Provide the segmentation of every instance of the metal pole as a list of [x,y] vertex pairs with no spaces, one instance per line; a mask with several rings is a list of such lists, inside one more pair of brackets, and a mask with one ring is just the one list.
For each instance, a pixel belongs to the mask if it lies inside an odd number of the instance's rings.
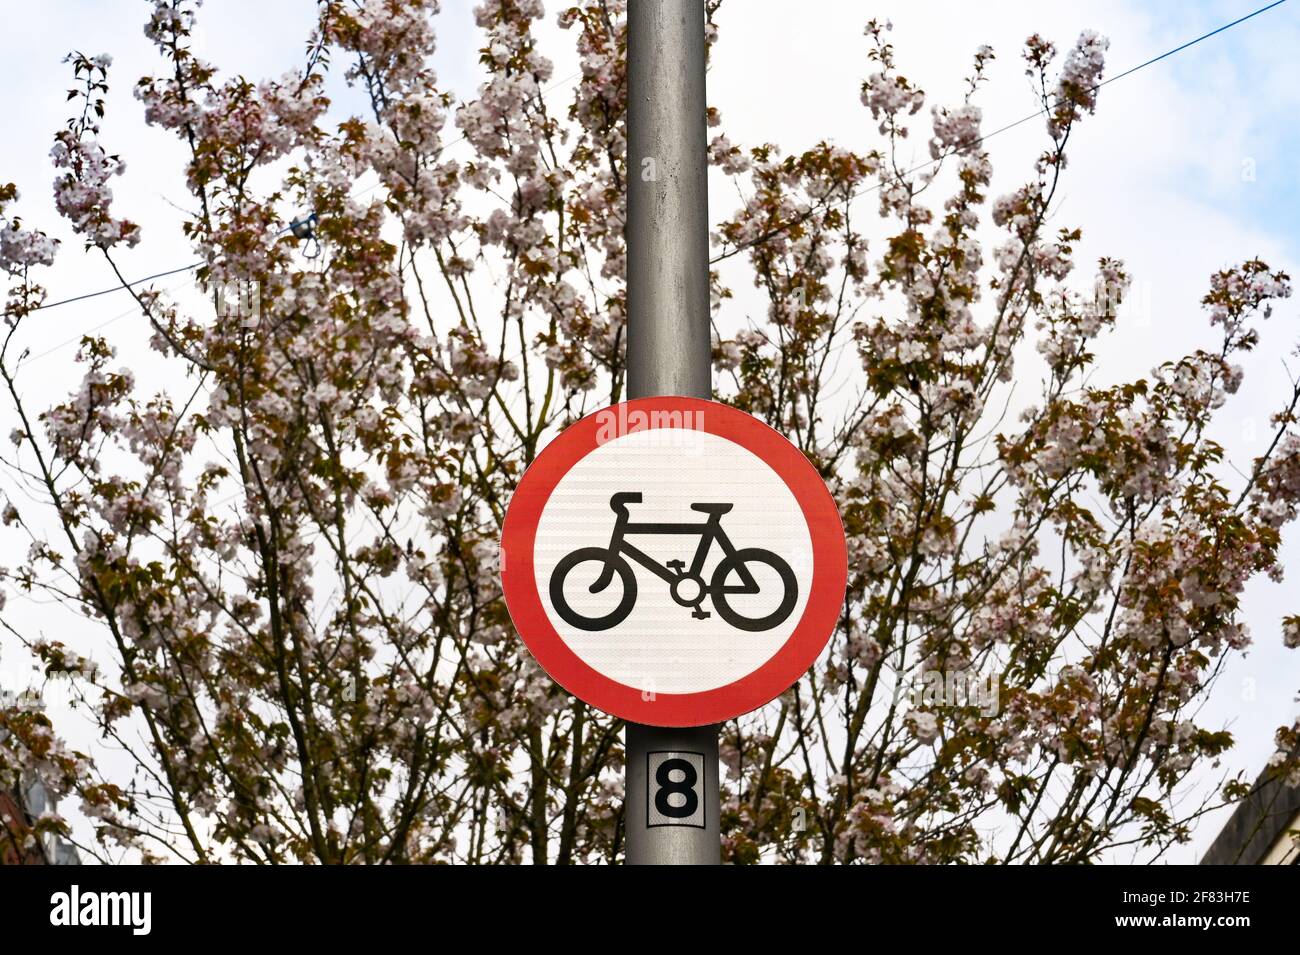
[[[626,233],[628,253],[627,397],[673,395],[712,398],[707,207],[704,0],[633,0],[628,5],[628,208]],[[625,808],[628,864],[716,864],[720,863],[718,726],[671,729],[628,723],[626,729],[626,775]],[[684,786],[699,767],[701,778],[693,782],[704,812],[684,825],[656,812],[649,793],[659,777]]]

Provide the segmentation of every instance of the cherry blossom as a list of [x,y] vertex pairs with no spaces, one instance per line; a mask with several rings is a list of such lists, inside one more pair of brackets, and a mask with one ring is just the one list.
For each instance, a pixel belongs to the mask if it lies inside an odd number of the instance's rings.
[[[71,750],[40,708],[0,705],[0,774],[35,776],[76,812],[37,819],[36,828],[73,834],[92,857],[184,862],[617,862],[624,848],[622,726],[562,692],[524,650],[500,595],[500,524],[519,477],[559,428],[626,395],[626,4],[578,2],[552,14],[578,56],[576,85],[557,83],[537,0],[485,0],[474,9],[483,82],[459,100],[433,71],[441,8],[432,0],[324,1],[300,59],[265,79],[229,75],[193,52],[201,10],[188,0],[154,0],[144,29],[161,62],[134,90],[153,134],[179,143],[193,211],[183,227],[210,309],[135,287],[141,334],[187,387],[162,391],[97,333],[80,342],[62,401],[32,409],[13,337],[36,321],[57,239],[15,218],[16,187],[0,186],[0,262],[10,283],[0,370],[13,422],[0,533],[14,557],[0,571],[0,600],[29,594],[76,613],[65,640],[15,632],[40,672],[61,680],[121,759]],[[1300,507],[1300,441],[1292,406],[1273,417],[1266,453],[1234,472],[1206,433],[1218,414],[1250,389],[1242,358],[1291,279],[1254,258],[1208,277],[1202,345],[1132,381],[1099,384],[1093,358],[1133,280],[1120,260],[1075,261],[1082,229],[1053,219],[1069,141],[1098,106],[1107,40],[1086,31],[1057,67],[1055,45],[1032,35],[1024,55],[1048,124],[1042,154],[998,197],[978,97],[993,50],[976,46],[963,96],[928,111],[930,167],[912,173],[911,127],[926,102],[881,21],[866,25],[860,98],[880,137],[866,153],[827,140],[798,152],[736,140],[712,108],[707,158],[743,198],[713,229],[716,395],[785,432],[818,468],[840,504],[851,561],[842,620],[818,666],[770,705],[722,728],[724,852],[730,862],[1093,862],[1128,844],[1155,856],[1187,835],[1199,808],[1181,800],[1191,775],[1228,752],[1232,735],[1199,716],[1218,664],[1251,644],[1240,600],[1258,574],[1280,577],[1279,543]],[[114,210],[110,181],[126,172],[99,129],[110,58],[73,56],[75,117],[55,137],[58,210],[101,267],[141,234]],[[913,706],[914,690],[935,677],[997,679],[993,706],[960,696]],[[1274,771],[1292,774],[1296,727],[1281,728]],[[310,259],[286,224],[309,214],[319,254]],[[355,116],[325,95],[335,77],[359,93]],[[756,289],[758,308],[731,321],[740,284]],[[1021,415],[1005,414],[1012,385],[1034,401]],[[1285,647],[1300,645],[1300,617],[1279,624]],[[725,20],[710,18],[708,43],[727,43]],[[1205,804],[1246,794],[1234,779]]]
[[20,194],[13,184],[0,185],[0,267],[11,276],[19,276],[32,266],[48,266],[52,264],[57,250],[57,241],[38,231],[23,228],[19,220],[5,215],[5,206],[19,200]]

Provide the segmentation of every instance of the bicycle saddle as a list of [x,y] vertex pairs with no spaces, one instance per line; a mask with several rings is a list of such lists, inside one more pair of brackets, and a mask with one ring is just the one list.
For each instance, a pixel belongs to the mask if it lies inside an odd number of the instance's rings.
[[719,515],[729,512],[735,505],[731,503],[694,503],[690,505],[692,510],[708,514]]
[[620,492],[612,495],[610,502],[611,509],[625,512],[629,504],[640,503],[642,500],[642,492]]

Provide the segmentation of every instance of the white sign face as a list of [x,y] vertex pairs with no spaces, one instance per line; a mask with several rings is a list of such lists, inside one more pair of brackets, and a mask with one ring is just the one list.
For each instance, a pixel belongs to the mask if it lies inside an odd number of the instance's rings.
[[761,422],[728,406],[687,398],[652,398],[617,405],[575,423],[545,449],[521,480],[507,514],[503,539],[503,587],[513,620],[535,657],[553,678],[585,701],[623,718],[658,725],[697,725],[731,718],[765,703],[788,687],[815,659],[838,621],[846,574],[845,542],[835,505],[816,471],[798,450]]
[[[726,686],[759,669],[785,644],[798,622],[808,598],[812,573],[812,541],[798,501],[779,476],[756,455],[732,441],[703,431],[683,430],[667,443],[663,428],[626,434],[596,448],[564,475],[544,506],[534,547],[534,574],[542,602],[562,639],[581,660],[609,678],[653,693],[696,693]],[[739,629],[724,619],[708,591],[728,550],[751,551],[755,548],[776,556],[793,575],[793,603],[769,628],[755,631]],[[607,549],[613,544],[636,577],[636,602],[618,624],[591,630],[569,621],[607,619],[625,594],[618,575],[602,591],[590,592],[608,562],[587,559],[565,570],[560,592],[571,613],[560,613],[552,602],[551,583],[562,560],[579,549]],[[755,576],[758,593],[725,595],[732,611],[755,620],[770,618],[788,600],[780,568],[757,558],[743,565]],[[683,573],[675,582],[665,581],[633,556],[633,547],[669,574]],[[715,505],[729,508],[716,516],[693,508]],[[623,504],[618,495],[640,494],[640,502]],[[695,566],[697,551],[707,541],[703,564]]]

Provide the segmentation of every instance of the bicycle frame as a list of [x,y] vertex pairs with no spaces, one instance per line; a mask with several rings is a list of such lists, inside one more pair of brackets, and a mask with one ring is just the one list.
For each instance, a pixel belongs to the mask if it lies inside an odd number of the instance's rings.
[[[685,575],[702,579],[703,566],[713,543],[717,542],[726,556],[734,556],[736,549],[720,525],[721,515],[714,514],[701,524],[650,523],[633,523],[625,509],[619,511],[608,549],[610,557],[596,582],[589,587],[592,593],[600,592],[609,585],[614,573],[614,558],[620,554],[625,555],[671,585],[680,576],[624,539],[631,535],[698,535],[700,540],[688,571]],[[742,582],[740,587],[726,587],[726,593],[751,594],[760,592],[757,583],[742,563],[736,566]],[[705,587],[703,592],[710,593],[712,588]]]

